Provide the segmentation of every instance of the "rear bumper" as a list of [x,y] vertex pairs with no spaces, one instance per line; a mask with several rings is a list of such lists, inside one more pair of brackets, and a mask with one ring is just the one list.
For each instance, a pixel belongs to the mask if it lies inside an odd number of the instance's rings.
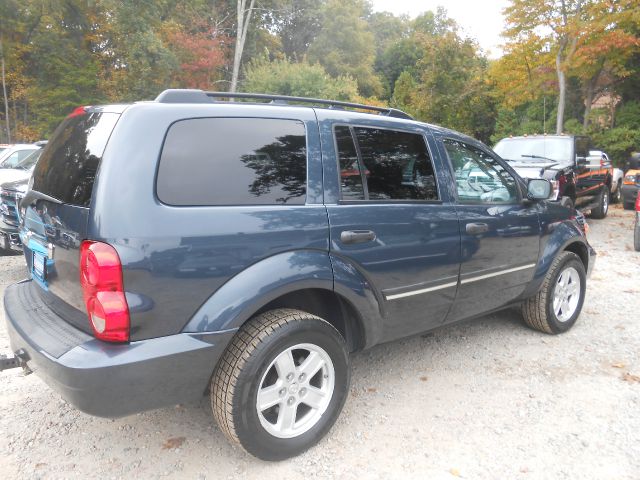
[[117,417],[152,409],[200,400],[207,388],[216,364],[235,331],[229,331],[203,334],[185,333],[124,344],[110,344],[100,341],[68,324],[47,307],[33,290],[39,288],[29,280],[7,287],[4,298],[7,325],[12,350],[24,349],[29,357],[28,366],[42,377],[48,385],[77,408],[89,414],[104,417]]

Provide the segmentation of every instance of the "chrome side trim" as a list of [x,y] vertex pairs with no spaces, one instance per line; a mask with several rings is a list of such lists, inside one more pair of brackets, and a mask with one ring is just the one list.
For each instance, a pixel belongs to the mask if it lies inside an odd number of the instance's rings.
[[481,280],[498,276],[518,271],[533,268],[537,265],[534,263],[499,271],[487,274],[469,278],[461,280],[460,284],[465,284],[475,282]]
[[421,294],[430,292],[446,288],[449,288],[457,285],[457,281],[439,285],[432,287],[420,289],[402,293],[390,295],[385,295],[386,300],[393,300]]

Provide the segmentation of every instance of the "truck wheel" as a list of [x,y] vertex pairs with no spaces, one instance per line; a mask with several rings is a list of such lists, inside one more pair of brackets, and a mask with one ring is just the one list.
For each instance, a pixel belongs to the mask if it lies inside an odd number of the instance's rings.
[[580,313],[584,300],[586,288],[586,275],[584,265],[578,256],[571,252],[562,252],[555,258],[546,275],[541,288],[536,295],[526,300],[522,306],[522,311],[525,322],[531,328],[550,334],[558,334],[568,331],[576,321]]
[[223,433],[232,441],[260,459],[273,461],[286,459],[299,454],[317,443],[330,429],[342,409],[349,389],[350,377],[348,353],[344,339],[332,325],[320,318],[302,311],[290,309],[278,309],[260,314],[241,327],[219,361],[211,382],[211,403],[214,416]]
[[609,191],[608,187],[604,186],[601,190],[599,195],[598,204],[596,208],[592,209],[591,217],[595,219],[602,219],[606,217],[608,211],[609,201]]
[[618,181],[617,184],[615,191],[611,195],[611,203],[614,204],[620,203],[621,199],[621,181]]

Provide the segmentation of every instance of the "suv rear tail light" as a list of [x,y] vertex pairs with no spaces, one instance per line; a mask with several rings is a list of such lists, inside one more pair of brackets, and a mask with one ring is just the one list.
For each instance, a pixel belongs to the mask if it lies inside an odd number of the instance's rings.
[[637,195],[637,196],[635,204],[635,208],[636,212],[640,212],[640,191]]
[[129,342],[130,323],[129,310],[123,287],[121,262],[116,251],[111,245],[100,242],[86,240],[81,243],[80,254],[80,280],[89,320],[96,338],[111,342]]

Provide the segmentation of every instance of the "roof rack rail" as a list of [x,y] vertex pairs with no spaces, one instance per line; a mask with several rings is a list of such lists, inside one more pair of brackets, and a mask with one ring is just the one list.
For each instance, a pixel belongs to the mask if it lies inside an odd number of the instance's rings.
[[348,102],[313,98],[281,95],[247,93],[215,92],[206,92],[202,90],[194,89],[169,89],[162,92],[154,101],[161,103],[209,103],[216,99],[224,98],[233,99],[248,99],[253,100],[268,101],[273,104],[305,103],[326,106],[330,108],[350,108],[373,111],[390,117],[408,119],[413,120],[413,117],[402,111],[394,108],[374,106]]

